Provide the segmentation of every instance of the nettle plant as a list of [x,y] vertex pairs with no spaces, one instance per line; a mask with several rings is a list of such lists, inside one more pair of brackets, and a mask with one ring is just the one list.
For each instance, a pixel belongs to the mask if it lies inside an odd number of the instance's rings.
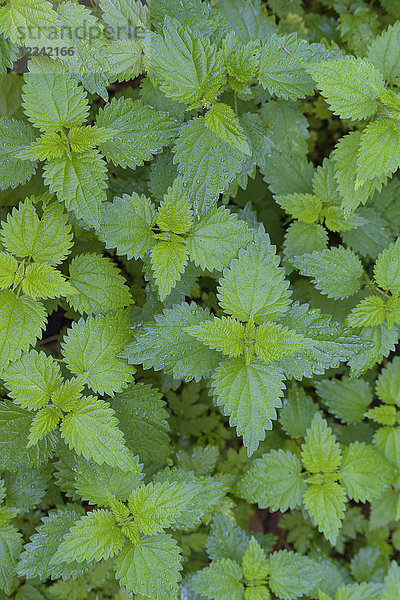
[[207,600],[394,600],[400,596],[400,412],[400,181],[400,26],[398,2],[237,0],[100,0],[89,7],[74,0],[1,0],[0,17],[0,600]]

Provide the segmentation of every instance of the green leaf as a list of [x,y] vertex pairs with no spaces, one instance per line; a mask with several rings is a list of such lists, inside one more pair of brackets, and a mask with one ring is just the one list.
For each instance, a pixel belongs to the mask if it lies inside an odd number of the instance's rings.
[[280,413],[280,422],[285,432],[289,437],[294,438],[304,437],[308,428],[309,428],[313,417],[320,407],[304,392],[303,388],[294,383],[289,389],[287,396],[284,401],[283,407]]
[[400,41],[400,23],[396,21],[393,25],[389,25],[387,29],[374,39],[368,47],[367,54],[368,60],[374,64],[381,72],[387,80],[394,83],[398,82],[400,75],[400,59],[397,51]]
[[35,349],[23,354],[20,359],[12,363],[3,371],[2,376],[9,391],[9,396],[13,399],[15,403],[27,409],[34,410],[39,409],[49,402],[52,393],[61,383],[62,379],[59,365],[51,356],[47,356],[44,352],[37,352]]
[[196,486],[183,483],[169,483],[151,483],[147,485],[136,488],[129,497],[128,504],[131,511],[134,517],[134,526],[139,531],[146,534],[155,534],[170,526],[193,499],[196,493]]
[[266,578],[269,573],[269,566],[265,555],[261,547],[255,538],[256,537],[252,537],[244,555],[242,561],[243,576],[249,581],[256,580],[262,580]]
[[400,292],[400,238],[399,238],[387,248],[381,252],[376,261],[374,269],[374,276],[379,286],[385,290],[389,290],[392,292]]
[[33,469],[20,469],[14,473],[8,472],[3,475],[6,491],[7,504],[17,509],[25,512],[31,510],[37,506],[45,494],[49,483],[51,472],[47,465]]
[[365,204],[370,196],[372,196],[375,190],[380,190],[388,178],[384,175],[378,175],[374,172],[374,177],[363,182],[357,181],[357,163],[359,152],[361,137],[361,132],[354,131],[340,138],[332,154],[333,159],[335,163],[335,176],[339,192],[342,197],[342,207],[346,210],[354,210],[360,204]]
[[123,359],[118,356],[131,337],[129,315],[127,311],[123,309],[116,312],[91,317],[74,322],[64,338],[62,345],[63,356],[68,367],[74,375],[82,376],[82,380],[94,391],[101,394],[107,393],[111,395],[116,392],[122,391],[133,378],[134,369]]
[[244,132],[234,111],[226,103],[216,103],[205,113],[205,123],[207,127],[223,140],[229,143],[234,148],[250,156],[251,154],[249,145]]
[[340,479],[345,488],[349,498],[358,502],[369,502],[374,499],[379,497],[384,490],[385,485],[387,482],[381,466],[381,460],[380,456],[372,447],[361,442],[355,442],[344,450],[342,463],[340,469]]
[[5,591],[7,594],[11,594],[15,587],[16,583],[16,566],[18,557],[22,550],[22,535],[11,525],[2,525],[0,528],[0,589]]
[[21,121],[18,121],[0,116],[0,190],[17,187],[29,180],[36,170],[36,162],[29,160],[22,160],[18,158],[18,153],[27,148],[34,138],[34,133],[32,128],[27,124]]
[[361,136],[358,156],[356,165],[357,179],[357,183],[363,184],[367,180],[373,179],[377,177],[384,177],[389,176],[397,170],[400,165],[400,129],[397,121],[387,118],[379,118],[368,125],[363,131]]
[[335,472],[342,462],[342,457],[340,447],[326,422],[322,417],[320,413],[317,413],[312,420],[311,426],[307,431],[301,454],[303,463],[306,469],[312,473],[330,473]]
[[344,516],[346,493],[344,489],[336,482],[326,482],[320,485],[310,485],[304,494],[304,504],[313,519],[318,527],[319,531],[325,535],[333,546],[336,542],[337,538]]
[[179,123],[164,113],[159,112],[152,107],[143,105],[141,101],[133,101],[127,98],[114,99],[103,108],[99,110],[95,123],[100,127],[115,129],[117,133],[113,138],[101,144],[100,148],[105,157],[115,165],[134,169],[161,151],[165,145],[169,145],[178,132],[177,127]]
[[[68,217],[61,205],[56,202],[43,204],[43,212],[40,218],[34,205],[34,197],[22,202],[8,214],[7,221],[2,221],[1,239],[6,249],[19,258],[32,257],[33,260],[45,262],[54,265],[60,264],[68,255],[72,246],[72,238],[71,227],[68,221]],[[42,196],[43,200],[47,200],[46,196]]]
[[106,197],[105,193],[107,174],[106,164],[99,152],[94,149],[81,154],[49,160],[44,167],[44,180],[52,192],[57,194],[58,199],[64,203],[67,209],[75,212],[77,217],[84,220],[89,225],[96,228],[99,224],[101,206]]
[[313,346],[313,342],[302,335],[290,330],[278,324],[271,322],[265,322],[258,327],[255,333],[256,341],[255,339],[254,349],[257,355],[266,362],[275,361],[287,356],[296,355],[302,353],[307,353]]
[[175,156],[174,160],[178,165],[178,170],[184,181],[189,198],[192,202],[196,213],[205,214],[210,208],[215,206],[218,196],[225,191],[234,178],[241,170],[245,162],[245,154],[234,148],[219,137],[206,126],[205,117],[196,117],[183,126],[174,148]]
[[124,194],[122,198],[115,198],[113,203],[105,203],[102,208],[101,217],[101,224],[98,233],[99,237],[105,244],[107,248],[116,248],[117,255],[127,255],[128,259],[142,257],[149,252],[155,243],[153,238],[152,231],[156,218],[156,211],[152,202],[143,195],[141,196],[133,192],[131,196]]
[[111,404],[120,423],[120,427],[125,436],[127,446],[131,449],[133,453],[139,455],[142,462],[146,464],[160,464],[165,462],[170,452],[168,431],[169,427],[167,421],[169,414],[165,408],[166,404],[161,394],[157,389],[143,383],[131,384],[127,390],[119,394],[112,400]]
[[25,113],[34,126],[43,131],[62,131],[63,126],[69,128],[80,125],[87,119],[89,108],[86,95],[82,87],[70,76],[66,73],[60,64],[46,57],[33,57],[28,64],[29,72],[25,74],[25,81],[23,103]]
[[308,594],[316,585],[320,578],[314,562],[308,558],[299,554],[285,550],[281,550],[271,554],[268,559],[269,581],[269,585],[273,593],[279,598],[283,600],[291,600]]
[[72,295],[67,295],[67,300],[71,307],[82,314],[86,312],[90,314],[103,313],[128,306],[133,302],[125,280],[112,260],[105,256],[93,253],[87,253],[75,257],[71,262],[69,268],[69,283],[80,293]]
[[370,63],[361,58],[348,57],[340,60],[331,60],[323,61],[318,64],[309,65],[307,69],[317,83],[318,88],[326,99],[332,111],[344,119],[348,118],[353,120],[364,119],[372,116],[378,111],[377,93],[373,87],[384,88],[384,83],[381,73]]
[[384,583],[385,587],[383,597],[382,595],[382,600],[389,600],[396,597],[400,592],[400,572],[399,565],[393,560],[387,574],[385,578]]
[[308,224],[298,221],[291,224],[286,231],[284,243],[284,256],[289,260],[303,254],[326,249],[328,240],[328,235],[326,229],[322,226],[318,224]]
[[130,471],[124,471],[115,467],[111,467],[107,464],[99,465],[94,462],[78,458],[77,462],[74,486],[80,497],[92,504],[104,507],[109,505],[109,496],[115,496],[118,500],[127,501],[133,489],[142,483],[143,475],[141,471],[142,467],[139,462],[139,458],[135,457],[135,461],[136,467]]
[[207,309],[199,307],[195,303],[189,304],[184,303],[164,310],[163,314],[155,316],[154,323],[147,324],[135,337],[134,341],[129,344],[121,356],[125,356],[131,364],[142,364],[145,369],[153,368],[157,371],[162,369],[166,373],[171,374],[177,379],[181,378],[187,381],[193,379],[198,380],[209,375],[213,371],[220,361],[220,354],[215,351],[206,349],[203,344],[184,332],[185,327],[199,324],[210,319],[210,315]]
[[13,471],[20,467],[26,467],[37,466],[47,461],[52,454],[55,444],[55,440],[50,436],[47,440],[42,440],[35,446],[27,448],[27,444],[29,432],[34,414],[31,412],[17,406],[11,402],[6,400],[0,404],[0,470],[8,469]]
[[355,294],[360,289],[363,270],[362,264],[358,256],[348,249],[342,247],[334,248],[308,253],[296,258],[292,259],[293,264],[299,269],[302,275],[313,277],[312,281],[317,289],[330,298],[343,299]]
[[315,386],[318,394],[329,409],[329,411],[346,424],[358,423],[363,420],[365,412],[373,399],[372,392],[369,383],[363,379],[351,380],[346,376],[341,379],[324,379],[316,382]]
[[258,0],[238,0],[234,4],[229,0],[218,0],[218,9],[225,15],[229,22],[230,26],[241,40],[245,43],[251,40],[258,39],[262,40],[274,33],[276,29],[275,20],[274,16],[269,16],[265,6]]
[[225,269],[218,290],[218,296],[221,307],[228,313],[237,318],[246,321],[251,318],[256,323],[261,323],[268,319],[277,319],[285,313],[289,304],[289,298],[291,293],[288,289],[289,283],[285,279],[284,270],[279,266],[279,258],[275,253],[275,246],[264,240],[259,241],[240,251],[238,258],[233,260],[229,268]]
[[385,305],[383,300],[381,297],[373,296],[368,296],[361,300],[352,310],[346,321],[349,326],[354,328],[375,325],[379,325],[385,321],[386,315]]
[[283,512],[289,509],[293,510],[296,506],[300,505],[305,488],[305,482],[301,475],[302,467],[299,458],[290,452],[280,449],[271,451],[253,462],[249,470],[238,483],[238,492],[249,502],[256,502],[260,508],[270,507],[273,512],[279,510]]
[[362,340],[340,324],[331,320],[331,316],[321,314],[319,310],[309,309],[307,305],[294,304],[289,312],[283,319],[281,323],[290,329],[302,334],[313,341],[312,347],[303,354],[281,359],[280,363],[287,377],[294,377],[300,380],[304,377],[311,377],[313,373],[323,374],[327,368],[338,367],[341,361],[346,361],[369,346]]
[[204,97],[209,101],[214,99],[225,82],[226,76],[222,54],[212,43],[196,34],[188,28],[179,26],[171,19],[167,17],[161,31],[163,35],[153,32],[148,32],[144,38],[144,50],[147,60],[150,78],[156,82],[167,97],[190,104],[199,101]]
[[97,561],[110,558],[119,552],[123,547],[125,543],[125,539],[121,531],[117,526],[114,517],[108,510],[99,509],[90,512],[77,521],[67,534],[64,537],[51,561],[52,565],[61,562],[65,562],[70,563],[75,561],[82,562],[94,560]]
[[32,299],[22,296],[18,296],[10,290],[2,290],[0,293],[0,322],[4,324],[0,331],[0,369],[4,368],[8,363],[15,360],[41,337],[44,328],[46,323],[46,312],[42,304]]
[[223,407],[224,414],[230,417],[229,422],[230,426],[236,427],[238,436],[243,436],[243,442],[250,456],[257,448],[260,441],[265,439],[265,430],[272,429],[272,421],[277,418],[276,409],[282,406],[281,396],[284,388],[282,371],[274,365],[267,365],[262,361],[254,359],[248,365],[243,358],[235,358],[221,363],[215,371],[212,377],[212,386],[217,405]]
[[244,246],[250,241],[252,234],[247,225],[244,221],[238,219],[236,214],[232,213],[222,205],[215,210],[209,211],[198,221],[193,226],[187,239],[187,246],[191,260],[203,269],[213,270],[214,269],[221,270],[225,266],[236,256],[238,249]]
[[386,364],[385,368],[381,372],[376,382],[376,393],[379,399],[383,402],[400,406],[400,357],[395,356],[391,362]]
[[390,352],[394,351],[399,338],[399,332],[396,326],[390,328],[384,323],[377,326],[365,327],[360,331],[359,336],[364,343],[363,347],[359,348],[349,359],[348,363],[351,369],[350,374],[352,378],[358,377],[377,363],[381,361],[383,357],[387,357]]
[[125,471],[129,471],[136,468],[135,462],[132,458],[126,446],[123,434],[118,427],[118,421],[111,407],[104,401],[92,396],[82,397],[77,408],[63,418],[60,428],[61,434],[69,446],[79,454],[100,464],[106,463]]
[[159,294],[161,301],[164,301],[181,277],[188,262],[188,251],[184,244],[179,241],[172,240],[170,241],[161,241],[154,245],[151,251],[151,264]]
[[304,54],[306,44],[304,40],[297,40],[294,37],[286,39],[273,35],[267,37],[264,41],[261,53],[261,59],[259,73],[259,78],[261,85],[273,95],[287,99],[290,98],[294,99],[301,98],[312,93],[313,85],[312,79],[306,72],[302,61]]
[[17,278],[18,264],[17,260],[12,256],[6,253],[2,252],[0,254],[0,289],[6,289],[13,286],[16,279]]
[[141,594],[159,600],[175,600],[178,593],[178,583],[180,579],[181,561],[182,560],[177,543],[170,535],[160,534],[159,535],[143,537],[139,546],[134,546],[130,543],[126,544],[115,560],[116,576],[120,583],[136,594]]
[[45,0],[30,0],[22,3],[14,0],[13,2],[5,6],[0,9],[0,28],[4,35],[13,41],[22,44],[27,36],[27,31],[31,36],[33,31],[38,27],[46,31],[46,28],[54,28],[57,24],[57,18],[51,3]]
[[244,587],[241,581],[243,573],[241,567],[235,562],[229,559],[221,559],[212,563],[210,567],[197,572],[190,581],[190,585],[193,590],[202,595],[217,600],[243,600]]
[[43,524],[39,525],[20,557],[18,568],[18,573],[23,576],[30,578],[40,577],[42,579],[46,579],[50,577],[54,579],[74,577],[88,570],[86,565],[80,565],[76,562],[67,565],[65,562],[52,563],[51,560],[56,552],[62,538],[73,527],[75,523],[82,515],[83,510],[72,505],[67,505],[66,507],[50,512],[48,516],[42,517]]

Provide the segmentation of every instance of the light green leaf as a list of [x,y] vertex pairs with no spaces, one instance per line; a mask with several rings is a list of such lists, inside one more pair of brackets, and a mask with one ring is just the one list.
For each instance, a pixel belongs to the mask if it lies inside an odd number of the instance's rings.
[[27,448],[34,446],[43,439],[58,426],[61,417],[59,409],[51,404],[44,407],[35,414],[30,429],[28,439]]
[[45,262],[35,262],[28,264],[25,268],[23,278],[20,285],[23,292],[28,296],[34,299],[43,299],[56,298],[64,296],[71,296],[77,293],[76,289],[66,280],[59,270]]
[[267,560],[263,550],[255,538],[256,537],[252,537],[244,555],[242,561],[243,576],[249,581],[256,580],[262,580],[266,578],[269,573],[269,568]]
[[297,193],[285,196],[275,196],[275,201],[290,215],[294,218],[306,223],[313,223],[318,221],[322,208],[322,202],[317,196],[310,194],[299,194]]
[[176,541],[169,535],[159,534],[160,535],[142,537],[140,546],[134,546],[130,543],[126,544],[115,560],[116,576],[120,583],[136,594],[140,594],[158,600],[175,600],[178,593],[178,583],[181,578],[180,574],[182,558]]
[[122,391],[133,378],[134,369],[123,359],[118,356],[131,337],[129,315],[127,311],[123,309],[106,315],[99,315],[74,322],[64,338],[62,346],[63,353],[67,366],[74,375],[81,376],[83,381],[94,391],[101,394],[107,393],[111,395],[115,392]]
[[14,42],[21,44],[26,43],[26,38],[33,34],[30,32],[40,27],[39,31],[46,31],[57,26],[57,16],[53,8],[51,3],[45,0],[29,0],[22,2],[16,0],[12,0],[9,4],[0,8],[0,28],[5,37],[9,38]]
[[391,598],[395,598],[400,592],[400,569],[398,564],[393,560],[384,581],[385,588],[384,593],[381,600],[391,600]]
[[357,179],[356,185],[362,184],[367,180],[375,179],[377,177],[384,177],[392,175],[400,166],[400,127],[397,121],[387,118],[379,118],[368,125],[363,131],[361,136],[358,156],[356,165]]
[[35,349],[23,354],[20,359],[12,363],[3,371],[2,376],[9,391],[9,395],[16,403],[24,408],[32,410],[38,409],[49,402],[51,394],[61,383],[61,373],[59,365],[51,356],[47,356],[44,352],[37,352]]
[[67,295],[67,301],[73,308],[82,314],[86,312],[87,314],[103,313],[128,306],[133,302],[125,280],[112,260],[105,256],[93,253],[87,253],[75,257],[71,262],[69,268],[70,277],[69,281],[73,288],[79,292],[72,295]]
[[106,248],[116,248],[117,255],[127,255],[128,259],[142,257],[149,252],[155,243],[153,238],[152,231],[156,218],[156,211],[152,202],[143,195],[140,196],[134,192],[131,196],[124,194],[122,198],[115,198],[113,203],[107,203],[103,204],[101,215],[101,224],[98,233],[100,239],[106,244]]
[[279,258],[275,253],[275,246],[264,240],[259,241],[240,251],[238,259],[234,259],[229,268],[225,269],[218,290],[218,296],[221,306],[226,312],[239,319],[246,321],[252,318],[255,323],[261,323],[268,319],[277,319],[285,313],[289,304],[290,291],[288,290],[289,282],[285,280],[284,270],[279,265]]
[[179,241],[161,241],[152,247],[151,254],[151,264],[155,279],[156,284],[158,288],[161,301],[164,301],[181,277],[188,262],[188,252],[186,246]]
[[388,482],[385,477],[385,470],[382,469],[380,456],[372,447],[361,442],[355,442],[344,450],[342,463],[340,469],[340,479],[346,490],[348,497],[357,502],[368,502],[380,496]]
[[10,362],[18,359],[22,352],[26,351],[35,344],[40,337],[47,321],[45,308],[41,303],[29,298],[22,296],[18,296],[10,290],[2,290],[0,293],[0,321],[3,325],[0,330],[0,370]]
[[244,221],[238,219],[236,214],[232,213],[222,205],[216,210],[212,210],[208,212],[198,221],[193,226],[187,239],[187,246],[191,260],[203,269],[213,270],[214,269],[220,270],[230,262],[236,255],[239,249],[244,246],[250,241],[252,234],[247,225]]
[[183,483],[166,483],[151,483],[145,486],[137,487],[129,497],[128,504],[131,512],[134,517],[134,526],[139,531],[146,534],[155,534],[170,526],[185,508],[190,504],[197,492],[196,486]]
[[77,217],[84,220],[92,227],[98,228],[101,206],[106,199],[105,193],[107,174],[106,162],[97,150],[91,150],[82,154],[50,160],[44,165],[44,180],[52,192],[57,194],[58,199],[65,203],[66,208],[75,212]]
[[284,256],[289,260],[306,253],[310,253],[317,250],[323,250],[327,248],[328,236],[326,229],[322,226],[318,224],[309,224],[298,221],[291,224],[286,231],[285,238],[283,246],[284,250]]
[[[2,222],[1,238],[2,242],[9,252],[20,258],[32,257],[32,260],[46,262],[54,266],[61,263],[68,255],[72,246],[72,238],[71,227],[68,221],[68,217],[61,205],[56,202],[44,203],[41,217],[40,218],[34,204],[35,197],[22,202],[8,214],[7,221]],[[40,197],[45,201],[47,196]]]
[[113,515],[108,510],[99,509],[90,512],[77,521],[67,534],[64,537],[51,561],[52,565],[61,562],[82,562],[94,560],[97,561],[110,558],[119,552],[124,547],[125,539],[121,531],[117,526]]
[[326,422],[318,412],[314,417],[310,427],[307,431],[301,454],[303,463],[306,469],[312,473],[330,473],[335,472],[342,462],[342,456],[340,447]]
[[33,57],[28,64],[29,72],[25,74],[25,81],[23,103],[25,113],[34,126],[43,131],[61,131],[64,126],[68,128],[81,125],[88,117],[89,107],[86,95],[83,89],[71,76],[66,73],[61,65],[47,57]]
[[217,350],[230,357],[237,357],[244,353],[245,347],[245,340],[244,342],[245,330],[244,325],[235,319],[228,317],[222,317],[207,321],[198,325],[184,328],[186,332],[210,348]]
[[279,598],[283,600],[292,600],[310,593],[320,579],[315,562],[306,557],[296,553],[285,550],[281,550],[271,554],[268,559],[269,579],[269,585],[273,593]]
[[219,195],[225,191],[231,182],[244,166],[246,158],[245,154],[234,148],[207,128],[204,117],[196,117],[183,126],[174,148],[175,156],[174,160],[178,165],[178,170],[182,176],[189,198],[192,202],[196,213],[204,214],[215,205]]
[[36,162],[29,160],[22,160],[18,158],[18,154],[29,146],[34,138],[34,133],[31,126],[21,121],[10,119],[0,116],[0,190],[4,190],[8,188],[14,188],[23,183],[29,180],[36,170]]
[[129,471],[124,471],[115,467],[111,467],[107,464],[99,465],[92,460],[88,461],[81,458],[76,459],[77,464],[76,469],[74,486],[79,496],[90,503],[100,506],[109,506],[109,496],[115,496],[118,500],[126,501],[131,494],[133,489],[142,483],[143,475],[141,471],[142,467],[139,462],[139,458],[135,457],[136,468]]
[[350,314],[346,319],[347,324],[351,327],[364,327],[372,325],[379,325],[384,322],[386,316],[385,303],[381,297],[373,296],[368,296],[361,300],[352,310]]
[[308,253],[292,259],[293,264],[299,269],[302,275],[313,277],[312,281],[317,289],[330,298],[343,299],[355,294],[360,288],[361,284],[361,278],[363,274],[363,267],[361,262],[357,255],[350,250],[342,247],[334,248]]
[[243,358],[235,358],[221,363],[215,371],[212,377],[212,386],[217,405],[222,406],[224,412],[229,418],[230,426],[236,427],[238,436],[243,436],[243,442],[250,456],[257,448],[260,441],[265,439],[265,430],[272,429],[272,421],[277,418],[276,409],[282,406],[281,396],[284,388],[282,371],[274,365],[267,365],[262,361],[254,359],[248,365]]
[[162,315],[155,316],[154,323],[147,324],[135,337],[134,341],[129,344],[121,356],[125,356],[133,364],[143,364],[145,369],[153,368],[157,371],[162,369],[166,373],[171,374],[177,379],[181,378],[187,381],[193,379],[198,380],[209,375],[219,363],[221,356],[218,352],[206,349],[203,344],[184,332],[185,327],[199,324],[209,320],[210,314],[208,310],[200,307],[194,303],[190,304],[183,303],[170,309],[165,309]]
[[157,212],[156,225],[163,231],[167,232],[171,231],[175,234],[184,234],[189,232],[193,224],[193,212],[179,178],[176,178],[173,183],[168,189],[161,202]]
[[344,516],[346,493],[344,489],[336,482],[327,482],[320,485],[310,485],[304,494],[304,504],[311,516],[315,521],[318,527],[319,531],[325,535],[333,546],[336,542],[337,538]]
[[17,278],[18,264],[17,260],[11,255],[4,252],[0,252],[0,289],[6,289],[12,287]]
[[205,123],[207,127],[223,140],[229,143],[234,148],[250,156],[251,152],[244,132],[234,111],[226,103],[216,103],[205,113]]
[[400,25],[398,21],[391,25],[387,29],[374,39],[368,47],[367,54],[368,60],[374,64],[379,69],[386,79],[393,83],[397,83],[400,77],[400,58],[398,53],[398,49],[400,42]]
[[127,98],[114,99],[98,112],[96,122],[99,127],[110,128],[117,132],[113,138],[101,144],[100,148],[107,160],[124,168],[128,167],[134,169],[161,151],[163,147],[169,144],[177,134],[177,122],[166,114],[157,111],[152,107],[143,105],[141,101],[133,101]]
[[214,99],[225,82],[226,76],[222,54],[210,41],[197,35],[188,28],[179,26],[171,19],[167,18],[162,29],[162,35],[154,32],[148,32],[144,38],[144,50],[147,60],[150,78],[156,82],[167,97],[190,104],[198,101],[205,97],[209,102]]
[[136,464],[125,445],[124,437],[118,426],[118,421],[112,408],[104,401],[92,396],[88,396],[81,399],[78,407],[64,417],[60,427],[61,434],[69,446],[79,454],[100,464],[106,463],[125,471],[129,471],[136,468]]
[[217,600],[243,600],[244,587],[241,581],[243,573],[241,567],[235,562],[229,559],[220,559],[212,563],[210,567],[197,572],[193,577],[190,583],[192,589],[202,595]]
[[373,87],[384,88],[384,81],[382,75],[372,64],[361,58],[350,57],[339,60],[331,60],[323,61],[318,64],[309,65],[307,69],[313,78],[317,82],[318,88],[326,99],[332,111],[344,119],[348,118],[355,120],[369,118],[378,111],[377,93]]
[[264,322],[256,329],[255,336],[256,340],[254,346],[255,353],[263,360],[267,362],[275,361],[287,356],[291,356],[296,354],[307,353],[313,346],[313,341],[306,338],[302,335],[290,330],[276,323],[270,322]]

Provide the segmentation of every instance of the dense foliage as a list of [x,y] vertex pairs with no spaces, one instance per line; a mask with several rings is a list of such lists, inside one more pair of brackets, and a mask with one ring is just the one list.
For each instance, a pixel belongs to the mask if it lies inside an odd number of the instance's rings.
[[395,355],[400,332],[400,90],[400,0],[268,0],[152,0],[151,6],[136,0],[101,0],[89,7],[71,0],[0,0],[0,597],[21,600],[275,600],[397,600],[400,596],[400,357]]

